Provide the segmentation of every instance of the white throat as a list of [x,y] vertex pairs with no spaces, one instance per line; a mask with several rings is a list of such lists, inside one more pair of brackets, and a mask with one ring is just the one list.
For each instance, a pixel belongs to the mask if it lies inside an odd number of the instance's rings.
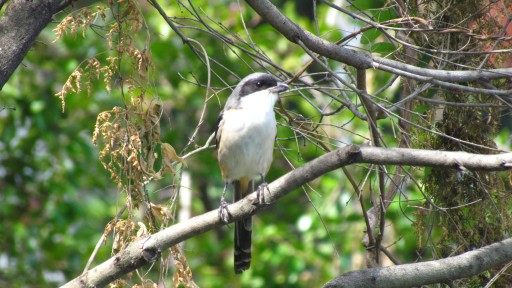
[[247,109],[246,111],[248,111],[260,114],[267,112],[273,112],[274,105],[278,99],[278,95],[276,93],[272,93],[268,90],[263,90],[245,96],[240,98],[240,108]]

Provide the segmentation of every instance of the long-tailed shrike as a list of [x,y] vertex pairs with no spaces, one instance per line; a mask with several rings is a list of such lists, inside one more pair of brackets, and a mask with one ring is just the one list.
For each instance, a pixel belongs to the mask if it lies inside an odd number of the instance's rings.
[[[251,192],[250,188],[254,187],[252,181],[257,176],[261,177],[262,183],[258,189],[258,201],[263,202],[263,190],[266,185],[265,177],[270,167],[273,157],[273,148],[277,132],[275,115],[273,109],[278,97],[278,93],[288,90],[288,85],[278,82],[274,76],[262,73],[253,73],[243,79],[229,97],[225,106],[218,118],[216,136],[219,164],[225,185],[221,200],[221,206],[219,210],[219,216],[224,222],[228,222],[228,216],[227,203],[224,198],[228,186],[231,182],[234,187],[234,202],[238,201]],[[249,217],[235,223],[234,271],[238,274],[249,268],[251,259],[251,243],[252,219]]]

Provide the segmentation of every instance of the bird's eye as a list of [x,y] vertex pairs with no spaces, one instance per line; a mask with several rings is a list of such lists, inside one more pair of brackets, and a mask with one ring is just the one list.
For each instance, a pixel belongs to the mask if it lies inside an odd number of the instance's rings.
[[256,84],[257,87],[262,87],[263,83],[260,81],[259,80]]

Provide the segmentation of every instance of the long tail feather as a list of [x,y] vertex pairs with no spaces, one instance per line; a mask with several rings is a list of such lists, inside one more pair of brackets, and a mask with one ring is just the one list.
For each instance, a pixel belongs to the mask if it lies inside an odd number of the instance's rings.
[[[252,239],[252,216],[238,221],[235,223],[234,246],[234,269],[236,274],[239,274],[246,270],[250,268],[251,261]],[[233,185],[234,187],[234,202],[238,201],[244,197],[250,192],[248,187],[252,187],[250,179],[247,178],[243,178],[238,181],[234,181]]]

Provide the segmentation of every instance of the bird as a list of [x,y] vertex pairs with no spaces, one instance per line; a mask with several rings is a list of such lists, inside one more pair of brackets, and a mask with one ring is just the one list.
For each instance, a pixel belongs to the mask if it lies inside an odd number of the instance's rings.
[[[277,134],[277,124],[274,111],[275,104],[279,98],[278,94],[288,90],[289,86],[280,82],[273,75],[264,73],[252,73],[241,80],[228,98],[225,105],[218,118],[215,136],[217,147],[218,161],[224,183],[224,188],[220,203],[219,217],[225,224],[230,220],[225,195],[230,183],[234,188],[234,203],[254,191],[254,178],[261,177],[261,183],[257,191],[259,204],[264,204],[264,188],[268,189],[265,177],[272,163],[274,142]],[[234,232],[234,272],[239,274],[250,268],[252,244],[252,217],[250,216],[235,223]]]

